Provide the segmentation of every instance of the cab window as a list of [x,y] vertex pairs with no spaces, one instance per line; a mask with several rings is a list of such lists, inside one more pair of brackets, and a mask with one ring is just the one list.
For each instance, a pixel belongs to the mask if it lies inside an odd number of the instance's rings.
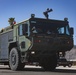
[[20,25],[19,28],[19,35],[23,35],[23,30],[22,32],[23,28],[22,30],[22,25]]
[[28,25],[26,24],[22,24],[20,25],[19,26],[19,35],[27,35],[28,33]]

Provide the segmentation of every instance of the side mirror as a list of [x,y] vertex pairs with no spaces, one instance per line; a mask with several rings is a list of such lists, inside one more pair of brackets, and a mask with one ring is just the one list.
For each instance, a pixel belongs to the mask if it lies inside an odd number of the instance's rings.
[[73,35],[74,33],[74,28],[72,26],[70,29],[70,34]]

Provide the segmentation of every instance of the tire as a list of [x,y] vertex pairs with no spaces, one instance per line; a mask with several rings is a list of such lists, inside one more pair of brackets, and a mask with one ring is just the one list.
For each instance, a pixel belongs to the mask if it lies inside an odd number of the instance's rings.
[[48,71],[52,71],[55,70],[55,69],[57,65],[57,60],[55,56],[51,57],[47,57],[43,59],[42,60],[41,65],[44,69],[44,70]]
[[66,65],[63,65],[63,67],[66,67]]
[[10,52],[9,59],[9,65],[12,71],[13,70],[14,71],[19,70],[23,68],[24,68],[25,65],[21,63],[20,59],[20,55],[17,49],[18,48],[12,48]]
[[69,64],[68,67],[71,67],[72,65],[73,64]]

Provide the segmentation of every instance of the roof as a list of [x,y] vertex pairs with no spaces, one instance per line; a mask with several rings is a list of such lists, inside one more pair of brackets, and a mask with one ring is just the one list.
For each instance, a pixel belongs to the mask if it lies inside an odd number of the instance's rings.
[[33,21],[34,19],[34,21],[38,21],[45,22],[43,21],[48,22],[59,24],[68,24],[68,21],[60,20],[50,19],[38,18],[32,18],[28,19]]

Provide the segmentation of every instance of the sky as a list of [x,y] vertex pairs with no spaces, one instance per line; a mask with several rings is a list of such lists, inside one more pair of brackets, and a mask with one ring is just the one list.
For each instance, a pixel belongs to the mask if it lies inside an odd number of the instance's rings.
[[76,45],[76,0],[0,0],[0,29],[4,28],[8,26],[9,26],[8,20],[10,17],[14,17],[17,23],[18,22],[19,22],[27,19],[31,17],[30,16],[31,14],[35,14],[36,17],[39,17],[44,18],[43,12],[46,11],[47,8],[52,8],[53,10],[53,12],[49,13],[49,18],[51,19],[64,20],[65,17],[67,17],[69,22],[70,27],[73,27],[74,29],[74,36],[73,34],[74,38],[74,45]]

